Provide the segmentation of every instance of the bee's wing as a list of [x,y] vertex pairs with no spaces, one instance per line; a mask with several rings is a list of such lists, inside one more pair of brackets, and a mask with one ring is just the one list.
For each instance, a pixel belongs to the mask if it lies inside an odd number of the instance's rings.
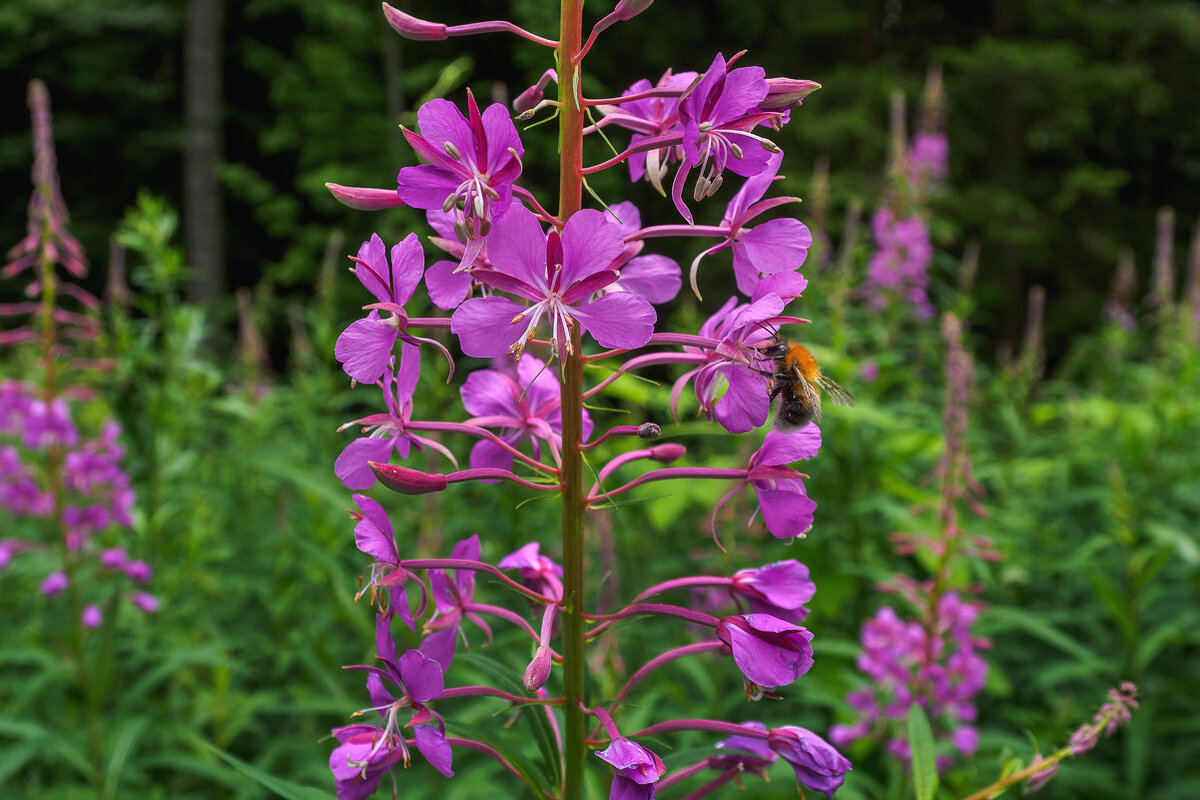
[[817,382],[820,388],[827,394],[829,398],[834,404],[844,406],[854,406],[854,400],[851,394],[843,387],[839,384],[823,374],[818,376]]
[[815,386],[797,373],[795,384],[803,395],[803,401],[804,405],[811,409],[813,421],[818,424],[821,422],[821,404],[820,395]]

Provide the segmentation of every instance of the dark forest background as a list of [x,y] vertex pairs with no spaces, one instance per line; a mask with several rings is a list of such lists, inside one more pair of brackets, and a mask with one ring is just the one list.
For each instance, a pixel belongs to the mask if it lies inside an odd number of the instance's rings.
[[[1022,329],[1027,289],[1036,283],[1048,289],[1047,346],[1052,365],[1079,331],[1094,327],[1120,248],[1133,247],[1143,287],[1149,274],[1156,209],[1171,205],[1178,214],[1176,252],[1185,251],[1200,199],[1200,5],[1186,2],[873,2],[821,3],[804,0],[714,0],[654,8],[652,24],[621,26],[607,35],[589,60],[591,91],[616,93],[640,77],[656,77],[666,65],[700,71],[715,52],[750,44],[749,60],[772,74],[812,79],[824,84],[778,139],[794,163],[828,157],[831,175],[831,232],[836,238],[842,209],[853,198],[877,198],[885,177],[889,94],[900,87],[914,110],[928,65],[944,65],[952,176],[936,212],[951,224],[940,245],[954,253],[974,239],[981,247],[974,329],[985,338],[984,357],[1011,349]],[[397,129],[429,95],[513,97],[547,68],[539,48],[509,36],[470,37],[437,44],[403,41],[387,28],[376,3],[362,0],[253,0],[232,3],[164,0],[6,0],[0,13],[0,230],[17,232],[23,225],[30,147],[24,92],[28,80],[39,76],[50,87],[64,191],[77,233],[94,261],[104,262],[108,238],[139,190],[145,187],[183,209],[194,299],[208,300],[218,326],[233,331],[237,286],[297,299],[310,296],[329,242],[362,240],[373,225],[394,239],[419,221],[404,214],[366,215],[339,207],[322,184],[391,186],[398,168],[414,162]],[[542,0],[453,3],[410,0],[401,6],[418,16],[452,24],[482,17],[509,17],[537,33],[554,31],[556,5]],[[200,175],[216,175],[220,206],[185,179],[184,154],[189,142],[203,154],[205,118],[215,121],[214,162],[195,161]],[[189,53],[199,68],[192,112],[184,113]],[[789,190],[806,197],[811,178],[792,169]],[[554,148],[550,132],[530,131],[530,147]],[[271,342],[287,323],[280,315],[264,322]],[[550,158],[529,160],[534,175]]]

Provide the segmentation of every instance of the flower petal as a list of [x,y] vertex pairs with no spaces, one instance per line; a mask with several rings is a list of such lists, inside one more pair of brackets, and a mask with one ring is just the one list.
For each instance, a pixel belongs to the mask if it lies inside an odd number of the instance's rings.
[[[793,487],[789,489],[773,489],[761,484],[766,482],[755,481],[755,487],[764,523],[773,536],[780,539],[791,539],[804,536],[812,526],[816,504],[801,491],[795,491]],[[800,480],[786,482],[797,484],[802,485]]]
[[469,356],[489,358],[506,354],[524,333],[525,324],[511,322],[513,318],[526,309],[502,297],[468,299],[453,314],[451,320],[451,330],[459,339],[463,352]]
[[375,475],[367,465],[369,461],[385,463],[390,459],[395,437],[360,437],[348,444],[337,457],[334,467],[335,474],[347,489],[356,490],[364,490],[370,488],[376,481]]
[[380,322],[377,312],[372,312],[371,316],[356,321],[344,330],[335,343],[335,356],[342,365],[346,374],[359,383],[372,384],[381,378],[392,356],[392,351],[398,331]]
[[446,777],[453,777],[452,764],[452,749],[445,739],[445,735],[437,728],[431,725],[418,725],[414,730],[417,748],[431,765]]
[[645,345],[653,335],[656,316],[654,309],[643,297],[629,293],[611,293],[592,303],[569,310],[580,322],[584,329],[603,347],[612,348],[633,349]]
[[561,238],[563,253],[563,272],[559,286],[565,289],[600,271],[608,269],[625,247],[620,227],[603,213],[593,209],[583,209],[572,215],[564,227]]
[[410,299],[424,272],[424,254],[417,233],[411,233],[391,249],[391,275],[393,302],[402,305]]
[[487,236],[488,257],[495,270],[543,290],[547,290],[545,276],[546,268],[546,235],[534,214],[521,205],[513,205],[505,214],[495,221],[491,233]]
[[459,263],[446,260],[434,262],[425,272],[424,279],[431,301],[439,308],[445,310],[454,310],[468,297],[472,283],[471,273],[464,271],[458,271]]
[[682,286],[681,268],[677,262],[665,256],[653,254],[634,257],[621,269],[618,284],[627,290],[643,297],[649,302],[656,305],[671,301],[676,297]]

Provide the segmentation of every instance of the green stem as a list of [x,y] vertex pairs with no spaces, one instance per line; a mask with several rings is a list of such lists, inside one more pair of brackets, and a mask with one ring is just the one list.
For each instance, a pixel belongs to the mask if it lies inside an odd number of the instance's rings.
[[[564,605],[562,620],[564,668],[564,768],[562,800],[582,800],[584,795],[584,775],[587,752],[586,744],[584,632],[583,610],[585,485],[581,457],[583,394],[581,339],[578,325],[572,325],[569,350],[560,354],[562,369],[562,450],[563,512],[562,516]],[[558,218],[565,223],[582,206],[582,135],[584,117],[579,96],[580,68],[575,60],[582,43],[582,0],[561,0],[559,63],[560,178]]]

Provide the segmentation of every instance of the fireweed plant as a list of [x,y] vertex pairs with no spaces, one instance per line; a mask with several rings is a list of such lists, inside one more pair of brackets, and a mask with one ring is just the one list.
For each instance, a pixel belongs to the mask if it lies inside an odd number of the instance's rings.
[[[0,331],[0,344],[11,349],[13,365],[29,351],[36,351],[36,364],[21,369],[22,380],[0,377],[0,523],[6,535],[0,539],[0,571],[16,557],[28,558],[39,576],[39,593],[57,603],[65,602],[73,621],[74,633],[68,637],[75,681],[86,698],[91,756],[98,782],[103,782],[100,724],[96,715],[104,690],[91,675],[96,662],[86,659],[88,636],[112,622],[120,606],[131,605],[141,613],[157,612],[159,600],[144,589],[154,573],[149,563],[130,557],[119,537],[131,528],[135,497],[124,466],[119,424],[105,418],[94,436],[87,436],[74,417],[97,416],[87,407],[94,396],[79,380],[85,371],[108,367],[105,362],[80,358],[75,345],[95,338],[99,326],[93,312],[101,303],[73,281],[88,271],[82,248],[68,230],[69,217],[60,190],[55,158],[48,91],[37,79],[29,85],[28,98],[33,124],[34,161],[27,236],[11,250],[0,277],[16,281],[32,275],[24,289],[25,300],[0,306],[0,318],[18,322]],[[43,521],[41,537],[11,538],[11,520],[36,519]]]
[[[69,219],[57,176],[48,91],[37,79],[30,84],[28,98],[32,116],[35,157],[27,236],[11,250],[0,274],[6,280],[33,273],[23,292],[28,300],[0,306],[0,317],[29,321],[0,331],[0,344],[14,348],[25,343],[38,348],[38,367],[27,380],[0,379],[0,510],[14,518],[29,517],[46,519],[53,530],[52,548],[58,551],[57,566],[42,578],[39,591],[46,596],[65,595],[82,628],[99,628],[105,616],[101,605],[109,595],[98,575],[119,576],[122,583],[113,600],[126,600],[145,612],[157,611],[158,599],[138,588],[150,580],[153,570],[147,562],[131,558],[121,546],[102,546],[107,531],[130,527],[135,497],[122,463],[124,452],[119,442],[120,428],[113,420],[103,420],[95,437],[84,437],[72,416],[72,403],[84,403],[93,397],[85,386],[66,384],[81,369],[105,368],[105,362],[75,358],[70,342],[93,340],[99,327],[95,317],[84,313],[99,308],[99,300],[69,279],[83,277],[88,269],[81,246],[67,228]],[[18,553],[47,549],[47,542],[5,538],[0,541],[0,570]],[[76,586],[82,576],[86,585]]]
[[[833,795],[852,765],[818,734],[794,725],[766,725],[749,710],[737,719],[664,719],[635,731],[622,722],[642,680],[682,658],[717,657],[720,669],[740,670],[749,700],[778,696],[812,667],[811,633],[802,624],[815,587],[801,562],[786,559],[726,576],[684,576],[648,587],[615,613],[589,613],[585,569],[587,511],[614,505],[653,481],[730,480],[735,486],[717,505],[752,487],[766,530],[783,541],[805,536],[816,509],[794,464],[815,457],[822,437],[814,424],[789,434],[771,430],[745,462],[725,468],[669,466],[687,455],[680,443],[652,443],[662,432],[654,421],[599,429],[584,405],[614,383],[649,367],[678,369],[671,400],[674,407],[689,384],[708,419],[733,434],[746,434],[768,422],[773,363],[765,354],[781,324],[803,321],[787,312],[806,287],[800,268],[812,238],[797,219],[761,219],[765,213],[798,199],[770,195],[783,155],[771,138],[818,84],[766,75],[762,69],[719,54],[700,72],[674,72],[638,82],[618,97],[585,98],[580,90],[583,59],[605,28],[645,11],[650,0],[623,0],[583,38],[582,0],[563,0],[558,41],[539,37],[503,20],[448,26],[415,18],[384,4],[387,20],[402,36],[423,41],[504,30],[552,50],[557,68],[517,98],[522,120],[546,112],[559,120],[559,183],[557,211],[520,184],[526,148],[507,108],[434,99],[417,110],[417,130],[402,133],[425,164],[400,168],[396,190],[329,186],[334,195],[352,208],[379,209],[404,205],[425,210],[443,258],[428,266],[416,232],[391,245],[374,235],[353,256],[354,273],[373,300],[336,341],[335,355],[352,380],[383,394],[380,411],[344,425],[360,432],[336,460],[335,473],[354,494],[355,543],[368,558],[361,591],[377,606],[376,662],[351,668],[365,673],[369,700],[358,723],[336,729],[330,764],[341,800],[370,796],[394,769],[419,757],[450,778],[456,748],[489,755],[541,797],[579,800],[588,763],[610,765],[613,799],[648,798],[677,783],[688,798],[702,798],[746,773],[762,776],[780,756],[793,767],[799,787]],[[407,496],[441,492],[466,481],[514,483],[529,492],[558,496],[562,505],[561,541],[532,541],[494,564],[482,562],[479,537],[461,540],[446,558],[407,558],[384,506],[364,493],[376,483]],[[548,732],[552,778],[540,780],[494,744],[448,735],[443,716],[463,697],[490,697],[537,716]],[[689,282],[699,297],[701,261],[730,250],[739,295],[718,304],[697,332],[664,331],[653,306],[673,298],[683,283],[678,264],[644,250],[654,238],[697,236],[712,242],[690,266]],[[585,651],[627,618],[658,616],[705,631],[701,641],[671,646],[639,667],[613,696],[598,696],[587,680]],[[534,654],[522,677],[524,694],[486,685],[452,686],[447,676],[457,650],[479,631],[490,641],[492,625],[513,625],[530,639]],[[465,421],[420,420],[412,416],[423,356],[451,358],[432,333],[448,331],[464,355],[493,360],[461,384]],[[661,189],[684,222],[643,228],[638,210],[628,201],[585,210],[581,198],[589,175],[618,168]],[[669,770],[650,746],[679,731],[710,736],[711,754]],[[727,593],[737,612],[719,617],[670,601],[704,587]],[[605,160],[584,166],[583,137],[609,140],[618,128],[629,132],[629,144]],[[692,210],[740,178],[718,225],[695,224]],[[475,598],[479,575],[504,584],[523,604],[520,612]],[[405,306],[422,283],[443,317],[410,317]],[[447,465],[442,473],[397,464],[416,451],[439,453]],[[393,634],[398,625],[423,634],[419,647],[399,653]],[[584,367],[610,365],[606,378],[585,387]],[[660,464],[629,480],[620,474],[634,462]],[[444,441],[472,442],[464,465]],[[621,448],[606,463],[592,461],[600,445]],[[551,78],[558,82],[558,100],[541,96]]]

